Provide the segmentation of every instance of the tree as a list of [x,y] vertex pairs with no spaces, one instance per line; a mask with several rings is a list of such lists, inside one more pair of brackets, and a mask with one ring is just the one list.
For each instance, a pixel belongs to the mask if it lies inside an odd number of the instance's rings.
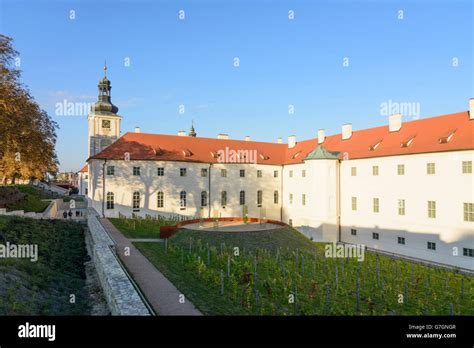
[[17,178],[27,179],[34,178],[44,179],[45,174],[55,174],[58,169],[58,161],[55,151],[57,123],[53,121],[50,117],[38,104],[31,95],[27,87],[20,83],[20,71],[15,68],[13,62],[19,53],[12,48],[12,39],[0,34],[0,177],[4,185],[9,178],[13,181]]

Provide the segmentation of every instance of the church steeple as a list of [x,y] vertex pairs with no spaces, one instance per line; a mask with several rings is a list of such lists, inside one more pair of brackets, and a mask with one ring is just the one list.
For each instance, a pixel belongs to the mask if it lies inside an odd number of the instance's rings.
[[111,85],[110,80],[108,80],[106,75],[107,67],[104,63],[104,77],[99,81],[98,88],[98,101],[94,104],[93,109],[94,113],[99,114],[117,114],[118,110],[118,107],[111,103]]
[[193,120],[192,123],[192,125],[190,130],[188,134],[188,136],[192,137],[196,137],[197,135],[194,128],[193,124]]
[[105,63],[103,68],[104,76],[100,80],[98,86],[98,100],[92,107],[88,119],[88,135],[89,139],[88,143],[89,151],[89,157],[93,156],[99,153],[108,146],[117,140],[120,136],[120,130],[121,116],[117,115],[118,107],[112,104],[111,99],[111,84],[106,75],[107,71],[107,66]]

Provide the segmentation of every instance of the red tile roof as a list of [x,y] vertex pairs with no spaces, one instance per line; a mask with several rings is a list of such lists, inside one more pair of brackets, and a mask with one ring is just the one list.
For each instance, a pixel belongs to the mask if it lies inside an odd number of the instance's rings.
[[[447,115],[422,119],[403,123],[401,129],[396,132],[389,132],[388,125],[363,130],[353,131],[352,136],[346,140],[342,140],[341,134],[327,136],[322,145],[329,151],[336,151],[347,154],[343,158],[352,159],[435,152],[474,149],[474,120],[470,120],[468,111]],[[256,163],[277,165],[302,163],[307,154],[317,147],[317,138],[298,142],[295,147],[290,149],[286,144],[183,136],[139,133],[127,133],[92,159],[112,159],[117,160],[124,159],[125,153],[129,152],[131,160],[155,160],[184,161],[214,163],[221,162],[215,154],[220,150],[257,150]],[[448,141],[443,143],[440,139],[448,137],[454,131],[454,135]],[[407,142],[413,138],[407,147],[403,147],[402,143]]]
[[79,172],[88,172],[88,164],[87,164],[83,166]]

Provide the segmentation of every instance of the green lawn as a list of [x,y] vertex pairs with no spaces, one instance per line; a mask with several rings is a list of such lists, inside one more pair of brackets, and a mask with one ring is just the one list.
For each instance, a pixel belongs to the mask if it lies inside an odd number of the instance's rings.
[[160,238],[160,226],[167,225],[174,225],[178,222],[176,220],[154,219],[136,219],[114,218],[109,218],[109,221],[127,237],[130,238]]
[[[52,220],[36,220],[25,218],[5,216],[0,216],[0,244],[38,245],[38,260],[32,263],[30,259],[10,258],[0,258],[0,315],[85,315],[90,313],[89,303],[86,290],[84,262],[87,256],[85,247],[82,227],[76,222]],[[70,294],[75,294],[75,304],[70,303]]]
[[[430,267],[367,252],[363,263],[353,259],[324,258],[324,244],[312,242],[290,227],[277,230],[245,233],[231,233],[212,231],[193,231],[181,229],[165,243],[134,243],[144,255],[161,271],[204,313],[210,315],[301,315],[445,315],[474,315],[473,300],[474,296],[473,277],[465,276],[453,271]],[[239,255],[235,256],[235,247],[239,247]],[[220,294],[223,279],[224,294]]]
[[7,211],[22,210],[26,212],[42,212],[49,206],[50,201],[46,200],[50,198],[48,194],[32,186],[26,185],[14,185],[9,187],[13,188],[17,188],[20,192],[27,194],[24,200],[19,202],[7,205]]

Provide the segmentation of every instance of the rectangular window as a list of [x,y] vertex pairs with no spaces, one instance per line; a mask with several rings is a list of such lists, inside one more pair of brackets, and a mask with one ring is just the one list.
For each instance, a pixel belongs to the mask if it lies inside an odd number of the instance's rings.
[[428,201],[428,217],[431,218],[436,218],[436,202],[434,201]]
[[240,177],[245,177],[245,171],[246,170],[242,169],[240,171]]
[[180,210],[182,210],[186,209],[187,203],[187,196],[186,191],[181,191],[180,194]]
[[133,167],[133,175],[136,176],[140,176],[140,167]]
[[427,163],[427,174],[430,175],[434,175],[435,173],[435,163]]
[[201,194],[201,205],[202,207],[206,207],[207,205],[207,191],[202,191]]
[[201,168],[201,177],[207,177],[208,175],[208,169],[206,168]]
[[274,172],[274,178],[277,178],[278,176],[278,172],[276,169]]
[[290,170],[289,173],[289,177],[292,178],[293,176],[293,170]]
[[372,168],[372,172],[374,176],[378,176],[379,174],[379,166],[373,166]]
[[351,167],[351,176],[356,176],[357,174],[357,167]]
[[107,166],[107,175],[114,175],[115,173],[115,167],[113,166]]
[[262,207],[263,203],[263,193],[260,189],[257,193],[257,203],[258,207]]
[[221,204],[224,208],[227,204],[227,193],[226,191],[222,191],[221,194]]
[[257,170],[257,176],[258,178],[262,178],[262,170]]
[[289,195],[289,203],[290,205],[293,204],[293,195],[291,192]]
[[164,176],[164,168],[162,167],[158,167],[157,170],[157,176]]
[[473,222],[474,222],[474,203],[463,203],[464,213],[464,221]]
[[157,194],[157,207],[159,208],[163,208],[164,206],[164,193],[161,191],[160,190]]
[[427,249],[432,250],[436,250],[436,243],[432,242],[427,242]]
[[278,204],[279,200],[279,193],[278,191],[274,191],[274,204]]
[[379,240],[379,233],[373,232],[372,237],[373,239],[378,240]]
[[405,200],[403,199],[399,199],[398,202],[398,215],[405,215]]
[[302,177],[305,178],[306,176],[306,170],[302,170]]
[[108,192],[106,196],[106,207],[109,211],[109,209],[114,209],[114,193],[110,192]]
[[379,198],[373,198],[373,212],[375,213],[379,213]]
[[227,177],[227,169],[221,169],[221,177]]
[[306,194],[302,194],[302,205],[305,206],[306,204]]
[[356,197],[352,197],[351,200],[351,206],[353,211],[356,211],[357,209],[357,199]]
[[405,244],[405,238],[403,237],[398,237],[398,244],[406,245]]
[[474,249],[467,248],[463,248],[463,256],[474,257]]
[[472,161],[463,161],[462,164],[462,173],[465,174],[472,174]]
[[185,168],[180,168],[180,175],[181,177],[185,177],[187,174],[187,169]]
[[356,236],[357,234],[357,230],[355,229],[351,229],[351,235]]
[[140,207],[140,193],[138,192],[134,192],[132,196],[132,208],[135,209],[139,209]]
[[245,191],[241,190],[243,191],[240,191],[239,197],[240,201],[240,205],[245,205],[245,200],[246,202],[245,195]]
[[398,164],[397,167],[397,174],[400,175],[405,175],[405,168],[404,164]]

